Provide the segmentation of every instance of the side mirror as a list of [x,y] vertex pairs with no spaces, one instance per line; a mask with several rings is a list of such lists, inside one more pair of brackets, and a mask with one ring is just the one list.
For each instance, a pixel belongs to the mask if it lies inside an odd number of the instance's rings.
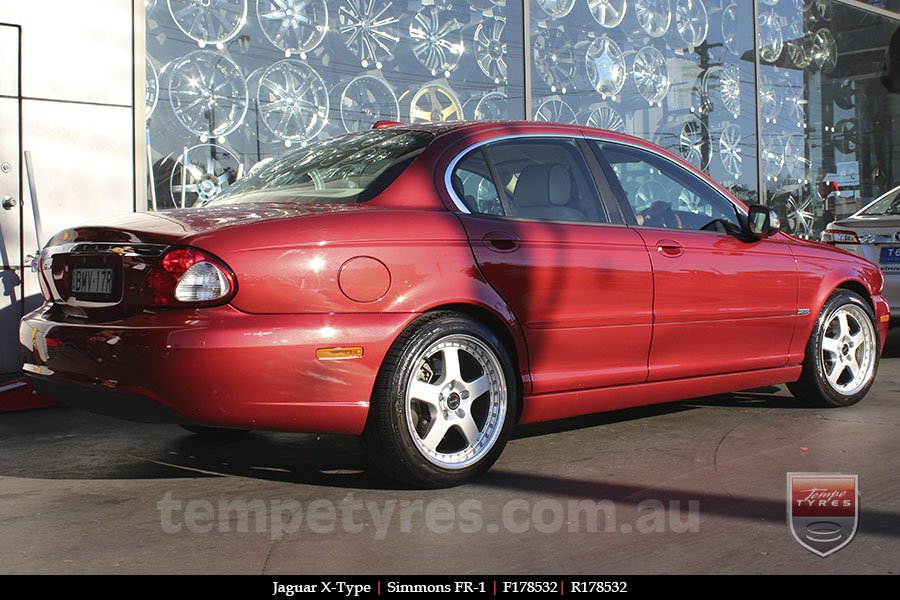
[[748,226],[750,234],[755,238],[760,239],[772,236],[780,230],[781,224],[780,218],[775,211],[765,206],[758,204],[749,205],[748,220]]

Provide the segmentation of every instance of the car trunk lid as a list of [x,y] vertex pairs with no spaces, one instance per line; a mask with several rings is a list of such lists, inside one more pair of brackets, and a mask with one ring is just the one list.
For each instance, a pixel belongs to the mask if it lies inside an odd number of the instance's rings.
[[56,234],[43,249],[39,260],[40,282],[45,299],[52,301],[54,310],[62,317],[100,321],[115,320],[144,310],[146,298],[142,288],[147,274],[173,244],[188,243],[192,237],[229,227],[245,227],[259,221],[349,210],[353,207],[321,205],[281,205],[236,205],[129,214],[109,220],[103,226],[85,226],[66,229]]

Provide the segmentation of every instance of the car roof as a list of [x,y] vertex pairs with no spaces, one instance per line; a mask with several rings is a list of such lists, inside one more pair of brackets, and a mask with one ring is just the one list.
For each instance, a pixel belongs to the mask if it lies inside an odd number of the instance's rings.
[[434,123],[405,123],[394,126],[406,130],[426,131],[432,133],[436,138],[451,133],[471,134],[500,129],[506,129],[512,132],[519,130],[526,130],[530,132],[543,131],[549,133],[594,135],[611,140],[616,139],[633,143],[643,146],[653,147],[646,140],[627,134],[574,124],[538,121],[512,120],[481,120],[477,121],[458,121]]
[[720,183],[672,152],[644,139],[627,134],[581,125],[539,121],[509,120],[483,120],[479,121],[458,121],[435,123],[400,124],[395,127],[407,130],[427,131],[432,133],[436,139],[448,135],[448,147],[460,142],[473,135],[497,133],[499,135],[520,134],[544,134],[581,135],[598,138],[610,142],[620,142],[633,146],[646,149],[669,159],[690,171],[746,210],[746,204]]

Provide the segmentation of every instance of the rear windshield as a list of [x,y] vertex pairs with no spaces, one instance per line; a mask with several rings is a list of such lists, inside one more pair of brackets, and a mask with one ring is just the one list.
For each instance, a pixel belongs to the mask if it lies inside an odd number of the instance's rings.
[[222,194],[207,202],[205,206],[252,203],[268,203],[272,202],[348,204],[362,202],[371,199],[391,183],[434,138],[429,132],[386,128],[338,136],[288,154],[252,170]]
[[872,216],[885,215],[891,215],[896,216],[900,215],[900,187],[898,187],[883,196],[864,209],[860,214]]

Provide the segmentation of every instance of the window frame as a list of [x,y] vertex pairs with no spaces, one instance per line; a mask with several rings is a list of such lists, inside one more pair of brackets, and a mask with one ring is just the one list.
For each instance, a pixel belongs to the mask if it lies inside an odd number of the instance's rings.
[[[499,219],[515,222],[540,223],[549,223],[567,225],[606,226],[628,226],[620,205],[621,201],[598,162],[594,151],[583,135],[559,133],[519,133],[498,136],[482,140],[467,146],[453,157],[447,166],[443,177],[445,190],[458,212],[482,218]],[[608,222],[540,219],[472,212],[457,194],[452,182],[452,178],[459,164],[474,152],[480,150],[491,175],[491,181],[498,193],[502,205],[508,210],[508,201],[505,188],[501,184],[490,153],[484,148],[494,143],[511,140],[536,138],[574,141],[587,169],[589,182],[594,184],[599,202],[598,209],[608,216]]]
[[[586,141],[598,164],[613,187],[615,197],[623,214],[626,224],[630,227],[652,230],[675,232],[685,232],[734,237],[735,233],[724,233],[712,230],[692,229],[677,229],[642,225],[638,224],[634,210],[622,185],[611,164],[604,154],[600,144],[615,145],[649,154],[684,174],[687,181],[696,182],[701,187],[716,195],[731,206],[735,212],[737,221],[736,225],[743,231],[746,227],[747,212],[743,207],[724,194],[691,170],[680,164],[667,155],[652,148],[619,140],[613,140],[595,136],[585,136]],[[678,181],[677,177],[672,180]]]

